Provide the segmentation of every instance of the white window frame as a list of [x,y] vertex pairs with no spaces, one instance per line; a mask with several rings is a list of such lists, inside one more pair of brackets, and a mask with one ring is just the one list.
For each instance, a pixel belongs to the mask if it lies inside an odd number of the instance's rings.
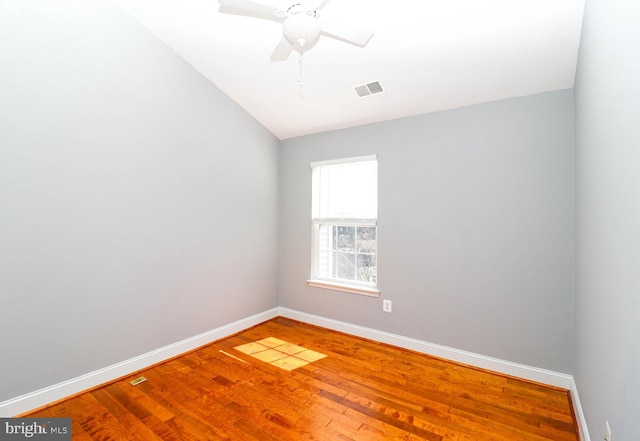
[[[377,212],[376,217],[369,219],[339,218],[330,218],[312,217],[312,245],[311,268],[311,277],[307,282],[309,286],[334,290],[369,296],[378,297],[380,293],[378,288],[377,269],[377,245],[378,241],[377,220]],[[338,226],[353,227],[374,227],[376,231],[375,249],[374,253],[376,258],[376,283],[364,282],[327,277],[320,277],[319,261],[320,247],[320,227],[327,226],[334,227]],[[314,162],[310,164],[313,173],[313,169],[317,167],[346,164],[351,163],[377,161],[377,155],[369,155],[342,159]],[[354,251],[357,263],[357,251]],[[313,187],[311,191],[317,191]]]

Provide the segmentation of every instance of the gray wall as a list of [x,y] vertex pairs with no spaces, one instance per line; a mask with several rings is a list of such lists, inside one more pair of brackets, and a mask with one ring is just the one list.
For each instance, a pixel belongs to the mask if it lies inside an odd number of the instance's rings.
[[640,7],[637,0],[587,0],[576,83],[577,148],[576,153],[577,224],[575,333],[576,340],[575,376],[592,440],[602,439],[606,420],[610,421],[614,440],[640,440],[637,399],[640,394],[640,100],[640,64],[638,56],[640,49]]
[[277,226],[278,140],[158,40],[108,0],[68,0],[64,2],[4,0],[0,9],[0,401],[75,377],[277,306]]
[[[574,98],[572,89],[498,102],[349,129],[282,141],[280,164],[280,302],[281,306],[494,357],[561,372],[572,373],[573,347],[574,158]],[[382,296],[377,299],[306,286],[310,268],[310,162],[366,154],[379,154],[379,284]],[[382,299],[393,300],[393,314],[382,313]]]

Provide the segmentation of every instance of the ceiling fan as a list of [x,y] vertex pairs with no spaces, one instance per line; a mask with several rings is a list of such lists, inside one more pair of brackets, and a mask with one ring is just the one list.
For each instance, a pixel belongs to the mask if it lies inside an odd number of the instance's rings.
[[295,3],[283,10],[269,5],[247,0],[219,0],[220,12],[273,20],[283,24],[283,34],[282,38],[271,55],[271,61],[286,61],[293,50],[301,54],[311,49],[318,41],[321,35],[363,47],[367,44],[373,35],[373,31],[355,26],[338,24],[333,22],[323,22],[319,20],[320,12],[330,0],[322,0],[315,6],[311,0],[305,0]]

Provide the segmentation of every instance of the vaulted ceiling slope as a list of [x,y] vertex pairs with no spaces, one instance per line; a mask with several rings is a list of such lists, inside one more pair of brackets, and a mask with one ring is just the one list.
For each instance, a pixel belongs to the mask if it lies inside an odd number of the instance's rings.
[[[282,35],[282,26],[274,21],[219,12],[218,0],[116,0],[118,4],[180,55],[280,139],[471,105],[479,103],[573,87],[579,46],[584,0],[331,0],[322,11],[321,19],[328,22],[348,23],[371,29],[376,33],[364,48],[323,36],[315,47],[304,54],[302,68],[303,87],[298,84],[299,58],[295,52],[284,62],[270,62],[270,56]],[[384,89],[382,93],[359,99],[352,87],[378,80]],[[258,0],[283,10],[300,0]]]

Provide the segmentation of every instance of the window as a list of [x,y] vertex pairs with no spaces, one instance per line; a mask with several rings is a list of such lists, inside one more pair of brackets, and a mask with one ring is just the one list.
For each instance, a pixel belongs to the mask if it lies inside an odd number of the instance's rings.
[[312,163],[312,220],[313,236],[311,279],[307,282],[312,286],[317,286],[368,295],[378,295],[377,282],[377,156],[368,156],[332,161],[327,161]]

